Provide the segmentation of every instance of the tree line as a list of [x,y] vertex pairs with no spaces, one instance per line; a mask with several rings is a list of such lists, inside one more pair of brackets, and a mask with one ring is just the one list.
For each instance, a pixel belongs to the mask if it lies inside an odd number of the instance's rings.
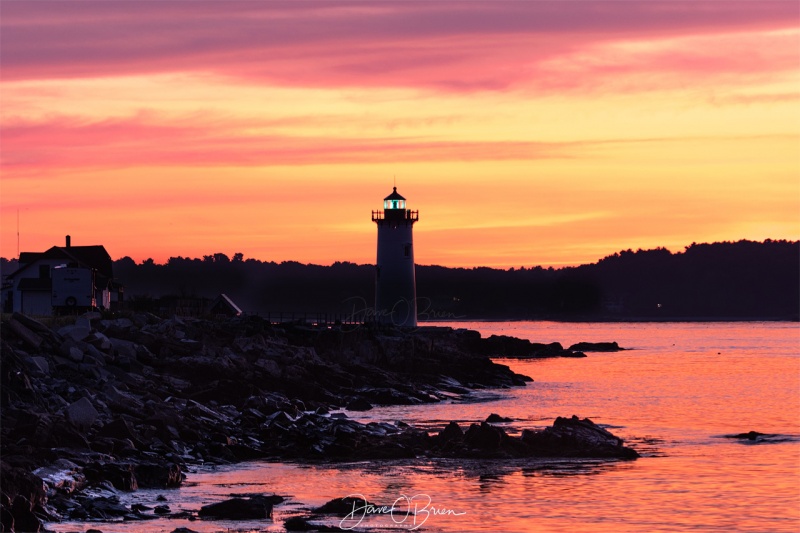
[[[763,242],[744,241],[694,244],[675,254],[664,248],[621,251],[591,264],[556,269],[543,267],[499,269],[483,267],[463,268],[417,265],[416,272],[419,319],[552,319],[556,320],[693,319],[800,319],[800,242],[770,239]],[[114,276],[124,284],[129,306],[161,298],[213,298],[224,292],[247,313],[359,313],[373,305],[375,273],[374,266],[340,261],[328,266],[285,261],[280,263],[244,258],[243,253],[216,253],[199,258],[172,257],[162,265],[150,259],[137,263],[128,256],[114,261]],[[15,266],[4,258],[0,264],[4,274]]]

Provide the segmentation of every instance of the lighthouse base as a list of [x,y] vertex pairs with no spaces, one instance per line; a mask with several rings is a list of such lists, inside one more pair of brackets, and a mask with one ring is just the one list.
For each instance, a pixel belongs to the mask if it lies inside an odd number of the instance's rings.
[[382,324],[392,325],[400,327],[417,327],[417,308],[414,287],[407,284],[391,284],[378,282],[376,289],[376,308],[375,313],[376,321]]

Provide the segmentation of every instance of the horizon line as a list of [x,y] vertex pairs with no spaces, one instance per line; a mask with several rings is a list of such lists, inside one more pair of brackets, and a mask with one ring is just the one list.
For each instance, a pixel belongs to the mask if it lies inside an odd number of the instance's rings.
[[[676,255],[684,253],[693,246],[747,243],[763,244],[774,243],[800,244],[800,240],[766,238],[762,240],[743,239],[733,240],[693,243],[684,246],[682,250],[674,251],[665,246],[658,246],[651,248],[630,248],[618,250],[588,263],[569,263],[545,265],[524,265],[503,267],[486,265],[458,266],[451,266],[440,264],[426,264],[418,263],[414,266],[423,267],[436,267],[454,269],[476,269],[483,268],[508,271],[521,269],[530,270],[538,269],[551,270],[558,270],[596,264],[605,259],[625,253],[633,253],[666,250],[672,255]],[[177,255],[171,256],[163,262],[157,262],[150,257],[138,261],[127,255],[111,260],[115,262],[128,258],[138,266],[149,262],[161,266],[166,266],[171,259],[197,260],[203,262],[206,257],[213,257],[217,255],[224,255],[230,263],[234,262],[233,257],[242,252],[236,252],[231,255],[221,252],[216,252],[198,257],[193,257]],[[374,266],[374,263],[360,263],[348,260],[336,260],[328,264],[310,262],[304,263],[300,261],[289,259],[279,260],[261,259],[243,256],[241,262],[253,261],[278,264],[295,263],[305,266],[312,266],[329,267],[339,264],[352,264],[356,266]],[[7,262],[19,262],[19,257],[8,258],[0,256],[0,260]],[[104,246],[102,245],[79,245],[74,247],[89,246]],[[23,252],[21,253],[45,253],[43,252]],[[63,248],[63,246],[53,246]]]

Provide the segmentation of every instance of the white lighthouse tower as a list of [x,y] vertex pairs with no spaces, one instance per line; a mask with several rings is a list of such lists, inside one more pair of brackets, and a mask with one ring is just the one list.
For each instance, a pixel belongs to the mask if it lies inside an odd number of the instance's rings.
[[377,224],[378,230],[376,276],[376,292],[375,307],[377,321],[398,326],[413,327],[417,326],[417,315],[414,254],[412,229],[414,224],[418,219],[418,211],[412,211],[406,208],[406,199],[398,193],[395,186],[393,192],[384,199],[384,211],[372,211],[372,220]]

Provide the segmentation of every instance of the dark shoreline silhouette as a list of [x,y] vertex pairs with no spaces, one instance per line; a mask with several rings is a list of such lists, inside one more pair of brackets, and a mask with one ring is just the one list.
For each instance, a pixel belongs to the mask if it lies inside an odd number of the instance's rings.
[[[780,240],[744,241],[692,245],[675,254],[664,248],[617,252],[592,264],[557,269],[537,267],[502,270],[484,267],[458,268],[420,265],[416,266],[419,321],[454,320],[550,320],[573,321],[800,320],[800,242]],[[114,261],[114,276],[125,285],[128,309],[139,311],[155,311],[171,300],[213,299],[223,292],[232,298],[247,314],[329,313],[354,318],[367,315],[374,299],[374,266],[343,262],[325,266],[288,261],[280,263],[246,259],[239,252],[231,258],[221,252],[199,258],[172,257],[163,265],[150,260],[137,264],[128,256]],[[14,261],[0,259],[3,276],[17,268]]]

